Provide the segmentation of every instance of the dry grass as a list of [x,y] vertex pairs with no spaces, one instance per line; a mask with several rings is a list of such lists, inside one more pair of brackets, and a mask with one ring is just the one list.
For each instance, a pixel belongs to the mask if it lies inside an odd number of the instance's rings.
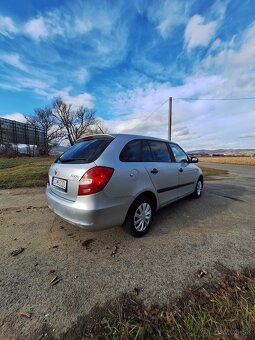
[[229,271],[222,280],[196,288],[191,289],[176,303],[175,307],[170,307],[155,305],[151,306],[146,306],[135,294],[125,295],[115,301],[109,302],[103,307],[97,307],[88,315],[79,319],[78,323],[71,328],[62,338],[67,339],[179,339],[255,339],[255,271],[246,270],[241,273]]
[[247,165],[255,165],[255,157],[199,157],[199,160],[202,162],[218,163],[227,164]]
[[8,189],[11,188],[28,187],[32,187],[45,186],[47,182],[47,176],[49,165],[55,160],[50,157],[24,157],[10,158],[6,158],[0,157],[0,188]]
[[202,169],[204,177],[210,178],[212,176],[218,176],[227,175],[229,171],[221,169],[217,169],[205,167],[200,166],[201,170]]

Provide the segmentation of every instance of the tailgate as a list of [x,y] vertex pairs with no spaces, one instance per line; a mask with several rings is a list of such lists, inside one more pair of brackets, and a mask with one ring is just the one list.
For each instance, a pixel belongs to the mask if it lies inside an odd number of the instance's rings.
[[86,171],[91,168],[95,166],[95,162],[87,164],[65,164],[55,163],[50,167],[49,171],[49,175],[50,189],[57,195],[71,201],[75,201],[77,199],[77,195],[78,191],[79,181]]

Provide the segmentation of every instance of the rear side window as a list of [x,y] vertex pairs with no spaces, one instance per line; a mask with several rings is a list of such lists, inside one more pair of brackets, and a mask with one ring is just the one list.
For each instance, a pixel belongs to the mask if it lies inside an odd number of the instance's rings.
[[94,162],[104,151],[109,144],[110,144],[113,139],[108,138],[110,139],[97,139],[84,141],[76,144],[70,148],[59,157],[56,161],[56,163],[71,163],[75,164],[88,163]]
[[142,145],[142,161],[145,162],[153,162],[153,157],[150,146],[149,145],[147,140],[143,140]]
[[126,145],[122,150],[120,154],[120,161],[125,162],[137,162],[141,161],[141,140],[133,140],[126,144]]
[[153,157],[153,161],[156,162],[171,162],[171,159],[169,151],[166,143],[165,142],[155,141],[148,141]]
[[120,161],[125,162],[171,162],[171,159],[167,144],[164,142],[159,141],[143,140],[134,140],[127,143],[126,145],[122,150],[120,154]]

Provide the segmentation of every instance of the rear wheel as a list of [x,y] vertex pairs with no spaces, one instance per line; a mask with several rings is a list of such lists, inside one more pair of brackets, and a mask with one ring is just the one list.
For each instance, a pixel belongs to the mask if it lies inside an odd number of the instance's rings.
[[193,197],[196,198],[200,198],[202,194],[203,187],[203,183],[202,178],[199,178],[196,185],[195,192],[194,190]]
[[154,208],[153,203],[151,199],[145,196],[142,196],[135,201],[130,208],[126,218],[126,220],[124,224],[124,227],[129,230],[133,236],[138,237],[145,235],[148,231],[151,225],[152,220],[154,213]]

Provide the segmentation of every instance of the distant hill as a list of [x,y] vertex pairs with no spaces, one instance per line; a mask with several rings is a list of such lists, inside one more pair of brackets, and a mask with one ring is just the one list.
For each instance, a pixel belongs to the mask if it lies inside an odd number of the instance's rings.
[[188,151],[188,153],[193,154],[202,154],[200,155],[207,154],[215,154],[234,155],[248,155],[246,156],[254,155],[255,153],[255,149],[199,149],[201,150],[196,150]]

